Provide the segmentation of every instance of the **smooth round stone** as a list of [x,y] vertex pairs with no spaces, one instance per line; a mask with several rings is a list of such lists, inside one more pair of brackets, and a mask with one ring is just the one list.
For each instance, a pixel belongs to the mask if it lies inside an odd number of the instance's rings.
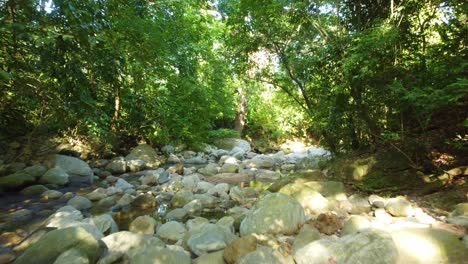
[[21,194],[26,195],[39,195],[49,190],[48,188],[43,185],[34,185],[24,188],[21,192]]
[[47,200],[52,199],[58,199],[62,197],[63,195],[63,193],[59,191],[55,190],[49,190],[42,193],[41,197]]
[[67,205],[68,205],[72,206],[78,210],[88,209],[92,207],[92,202],[88,199],[86,197],[80,196],[75,196],[68,201]]
[[184,238],[186,231],[187,231],[185,227],[181,223],[174,221],[170,221],[160,226],[156,233],[159,237],[172,241],[177,241]]
[[157,223],[155,219],[147,215],[143,216],[140,216],[133,220],[129,227],[129,231],[134,233],[150,235],[154,234],[155,232],[156,227]]

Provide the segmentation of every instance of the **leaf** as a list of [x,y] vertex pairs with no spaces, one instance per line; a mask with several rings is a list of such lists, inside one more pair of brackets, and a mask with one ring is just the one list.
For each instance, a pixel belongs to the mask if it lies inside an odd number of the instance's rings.
[[0,69],[0,79],[2,79],[4,81],[8,82],[10,79],[10,75],[9,73],[5,71]]

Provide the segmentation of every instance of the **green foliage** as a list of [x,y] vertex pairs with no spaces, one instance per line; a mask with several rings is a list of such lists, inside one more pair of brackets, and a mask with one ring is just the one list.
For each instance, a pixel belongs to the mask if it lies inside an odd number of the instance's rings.
[[208,132],[208,135],[211,140],[213,140],[223,138],[239,138],[240,136],[239,132],[235,130],[231,129],[221,128],[223,129],[212,130]]

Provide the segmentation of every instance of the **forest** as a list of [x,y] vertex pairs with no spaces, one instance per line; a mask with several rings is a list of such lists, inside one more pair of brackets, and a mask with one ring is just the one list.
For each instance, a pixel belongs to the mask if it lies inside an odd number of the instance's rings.
[[402,1],[396,0],[360,1],[265,1],[229,0],[212,2],[195,0],[185,1],[49,1],[14,0],[1,2],[0,127],[3,140],[19,136],[64,135],[84,138],[91,142],[111,142],[112,147],[142,139],[156,145],[177,141],[195,146],[214,137],[237,134],[268,146],[293,138],[315,141],[337,153],[393,146],[406,153],[414,162],[435,169],[429,162],[450,163],[451,157],[462,154],[467,145],[467,95],[468,87],[467,40],[467,4],[463,1]]
[[0,263],[94,263],[255,263],[315,263],[326,264],[359,263],[405,264],[410,263],[466,263],[468,243],[468,1],[459,0],[0,0]]

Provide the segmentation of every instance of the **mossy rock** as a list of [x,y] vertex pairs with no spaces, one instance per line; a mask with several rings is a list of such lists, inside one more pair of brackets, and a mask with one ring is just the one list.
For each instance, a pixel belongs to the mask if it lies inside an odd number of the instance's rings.
[[273,183],[268,189],[268,191],[274,192],[278,192],[281,188],[288,184],[293,183],[303,183],[313,181],[322,181],[327,180],[325,175],[319,170],[308,170],[304,171],[299,171],[286,176],[281,178]]

